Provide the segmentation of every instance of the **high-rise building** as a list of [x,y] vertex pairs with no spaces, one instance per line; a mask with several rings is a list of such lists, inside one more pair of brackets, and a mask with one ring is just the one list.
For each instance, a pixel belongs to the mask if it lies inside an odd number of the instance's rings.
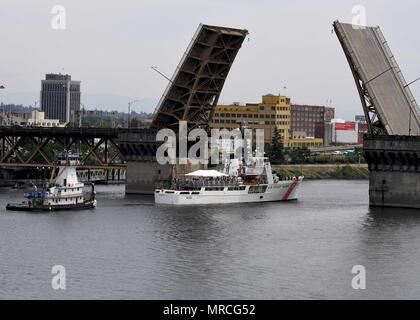
[[80,89],[80,81],[72,81],[70,75],[54,74],[46,74],[45,80],[42,80],[41,97],[41,110],[44,112],[47,119],[57,119],[64,123],[69,123],[72,125],[78,125],[79,121],[80,103],[81,94]]

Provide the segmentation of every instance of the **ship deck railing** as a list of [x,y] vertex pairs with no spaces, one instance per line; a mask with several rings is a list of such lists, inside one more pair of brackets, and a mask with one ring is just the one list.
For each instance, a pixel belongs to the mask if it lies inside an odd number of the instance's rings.
[[172,182],[171,187],[172,190],[199,190],[203,187],[232,187],[239,186],[241,182],[233,180],[228,181],[220,180],[214,180],[208,179],[210,180],[185,181],[176,181]]

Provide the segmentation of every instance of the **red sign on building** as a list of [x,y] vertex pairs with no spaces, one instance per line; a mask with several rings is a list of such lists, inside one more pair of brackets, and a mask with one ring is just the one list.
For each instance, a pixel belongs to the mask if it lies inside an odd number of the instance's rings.
[[336,123],[335,126],[335,130],[342,131],[355,131],[356,129],[356,123]]

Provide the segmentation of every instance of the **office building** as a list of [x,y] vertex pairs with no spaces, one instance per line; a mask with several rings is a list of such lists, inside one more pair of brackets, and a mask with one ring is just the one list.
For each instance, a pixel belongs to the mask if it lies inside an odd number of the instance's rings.
[[330,121],[335,118],[335,109],[322,106],[307,105],[303,105],[291,104],[291,131],[306,132],[307,137],[325,138],[322,136],[316,135],[317,131],[317,125],[319,128],[320,125]]
[[57,119],[62,123],[68,123],[73,126],[77,126],[79,124],[80,100],[81,96],[80,87],[80,81],[72,81],[70,75],[54,74],[47,74],[45,80],[42,80],[41,99],[41,109],[45,114],[45,119]]

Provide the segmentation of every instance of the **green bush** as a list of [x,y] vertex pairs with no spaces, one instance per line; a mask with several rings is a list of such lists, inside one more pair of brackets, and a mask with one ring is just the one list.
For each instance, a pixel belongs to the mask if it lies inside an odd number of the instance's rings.
[[320,179],[343,179],[347,180],[358,179],[366,179],[370,176],[367,168],[354,168],[348,165],[342,167],[338,166],[329,170],[318,170],[320,169],[315,167],[311,168],[310,167],[294,168],[281,168],[275,171],[279,177],[298,176],[302,175],[306,177],[304,178],[309,180]]

